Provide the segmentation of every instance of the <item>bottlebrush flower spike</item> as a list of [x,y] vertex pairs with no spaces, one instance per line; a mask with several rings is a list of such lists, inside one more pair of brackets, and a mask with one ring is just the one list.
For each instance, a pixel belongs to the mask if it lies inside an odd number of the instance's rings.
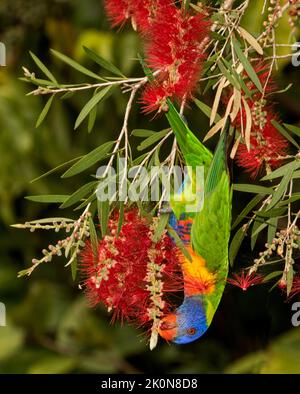
[[254,273],[250,274],[250,275],[244,271],[243,271],[239,274],[232,274],[233,278],[228,278],[227,281],[229,283],[240,288],[244,291],[245,291],[251,286],[261,283],[263,279],[262,275],[261,275]]
[[150,326],[151,336],[151,347],[155,347],[160,318],[172,308],[169,299],[169,293],[182,290],[183,282],[180,266],[177,256],[177,251],[171,239],[165,234],[159,242],[155,243],[153,239],[155,227],[153,223],[150,225],[145,218],[140,217],[136,210],[125,212],[124,223],[119,235],[117,237],[118,214],[109,222],[110,235],[99,241],[97,255],[93,253],[91,244],[87,243],[81,254],[81,271],[85,278],[84,285],[88,299],[92,306],[102,302],[113,314],[113,319],[125,320],[143,326]]
[[105,6],[106,12],[112,23],[112,26],[122,26],[126,21],[131,19],[132,26],[137,30],[143,34],[146,34],[151,24],[153,19],[155,19],[157,10],[168,5],[173,5],[174,7],[172,0],[105,0]]
[[[249,90],[252,94],[251,99],[247,99],[247,103],[250,109],[252,117],[252,126],[250,138],[250,150],[248,150],[245,143],[241,143],[238,148],[236,155],[237,164],[245,169],[254,179],[264,168],[268,171],[272,170],[278,167],[282,164],[282,157],[286,155],[289,144],[287,140],[282,136],[272,123],[272,120],[278,120],[277,116],[274,111],[271,105],[268,105],[261,92],[259,92],[253,82],[250,80],[246,83]],[[275,91],[275,85],[273,81],[270,77],[268,68],[260,61],[254,68],[266,93],[264,94],[270,94]],[[247,121],[244,107],[238,114],[233,124],[240,130],[245,130]],[[228,97],[223,100],[228,103]]]
[[146,46],[146,57],[149,67],[159,72],[159,74],[152,85],[148,85],[142,96],[142,102],[146,112],[164,109],[167,98],[175,98],[181,100],[190,98],[196,87],[205,57],[203,50],[203,40],[208,36],[209,32],[210,22],[206,20],[206,16],[202,14],[193,15],[178,8],[173,5],[167,5],[164,7],[160,7],[157,11],[156,18],[150,26],[147,34],[148,42]]
[[251,147],[249,152],[245,144],[240,144],[236,156],[237,164],[242,167],[251,174],[251,177],[256,177],[265,166],[268,170],[278,168],[282,163],[282,157],[287,154],[288,141],[282,136],[271,122],[271,121],[277,117],[270,112],[268,112],[266,116],[266,123],[261,130],[259,126],[253,125],[251,133],[250,142]]

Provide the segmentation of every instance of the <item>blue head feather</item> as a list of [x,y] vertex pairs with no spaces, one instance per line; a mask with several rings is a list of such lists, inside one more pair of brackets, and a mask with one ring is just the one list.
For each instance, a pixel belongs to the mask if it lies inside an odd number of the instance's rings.
[[177,309],[176,313],[177,319],[177,331],[176,336],[173,340],[174,343],[181,344],[186,344],[194,341],[200,338],[204,334],[208,327],[207,325],[205,312],[203,306],[202,301],[200,297],[195,296],[193,297],[185,297],[184,301],[181,306]]

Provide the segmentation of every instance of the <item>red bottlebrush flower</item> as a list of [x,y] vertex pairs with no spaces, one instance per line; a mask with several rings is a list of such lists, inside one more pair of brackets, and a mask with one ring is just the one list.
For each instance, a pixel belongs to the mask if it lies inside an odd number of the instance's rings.
[[[247,89],[251,92],[251,99],[247,98],[247,103],[250,109],[252,118],[252,125],[250,137],[250,150],[248,151],[245,143],[240,143],[236,155],[237,164],[245,169],[254,179],[265,167],[268,171],[279,167],[282,163],[281,157],[286,155],[289,143],[272,124],[272,120],[278,120],[271,105],[268,105],[262,94],[245,73]],[[260,62],[253,66],[266,93],[270,94],[275,91],[275,84],[270,76],[268,67],[264,63]],[[234,122],[234,126],[241,130],[245,130],[247,121],[246,110],[243,108],[238,114]],[[227,105],[230,95],[223,98],[223,102]]]
[[112,23],[112,26],[116,26],[124,24],[131,16],[130,3],[132,2],[129,0],[106,0],[105,2],[105,6],[106,12]]
[[244,271],[243,271],[239,274],[233,274],[233,278],[228,278],[227,281],[229,283],[240,288],[244,291],[245,291],[251,286],[258,284],[262,282],[263,278],[261,275],[253,273],[250,275]]
[[257,125],[253,125],[250,140],[250,150],[248,151],[245,144],[240,144],[236,156],[237,164],[242,167],[254,177],[255,177],[259,174],[263,167],[267,167],[267,169],[274,169],[280,166],[282,163],[281,157],[287,154],[288,141],[282,136],[271,122],[271,120],[277,118],[269,111],[266,116],[266,123],[262,129]]
[[167,5],[173,5],[174,7],[172,0],[105,0],[105,6],[106,12],[112,23],[113,28],[115,26],[123,25],[127,20],[131,19],[132,26],[137,30],[143,34],[146,34],[151,24],[153,19],[155,19],[157,10]]
[[153,242],[154,227],[147,222],[145,218],[140,217],[136,209],[125,213],[124,222],[119,236],[116,235],[118,224],[118,214],[109,222],[109,226],[111,235],[105,237],[99,242],[97,254],[94,254],[91,244],[87,243],[81,254],[81,270],[85,277],[84,286],[91,305],[102,303],[107,307],[109,311],[113,311],[113,319],[125,320],[143,325],[152,323],[152,327],[158,324],[160,317],[172,308],[169,299],[169,293],[182,290],[182,277],[179,262],[177,258],[177,249],[170,238],[165,234],[158,243]]
[[202,46],[204,39],[208,36],[210,23],[203,14],[192,15],[179,9],[173,5],[166,5],[157,9],[156,18],[150,26],[147,34],[148,44],[146,48],[147,62],[152,69],[160,72],[156,78],[153,86],[146,88],[142,97],[142,101],[146,112],[163,109],[167,98],[175,98],[181,100],[185,98],[189,99],[195,89],[202,67],[203,61],[205,57]]

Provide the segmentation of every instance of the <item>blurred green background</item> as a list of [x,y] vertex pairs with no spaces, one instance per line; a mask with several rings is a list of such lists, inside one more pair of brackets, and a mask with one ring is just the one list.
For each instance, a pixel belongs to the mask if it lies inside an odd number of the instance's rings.
[[[137,76],[142,73],[135,59],[140,50],[137,35],[128,28],[118,33],[110,30],[100,0],[0,0],[0,39],[7,47],[7,67],[0,67],[0,299],[7,306],[7,327],[0,327],[0,373],[130,373],[134,372],[239,373],[300,373],[300,328],[291,328],[291,304],[287,304],[278,290],[271,292],[264,286],[252,288],[245,293],[236,288],[228,287],[210,330],[204,338],[195,343],[181,347],[160,342],[158,347],[151,353],[140,331],[125,325],[110,325],[110,318],[102,307],[90,310],[82,293],[72,281],[69,270],[65,268],[63,258],[38,268],[30,278],[17,279],[17,272],[29,266],[32,258],[40,256],[40,251],[53,240],[53,233],[32,233],[10,228],[10,224],[59,214],[57,206],[35,204],[24,199],[25,195],[46,194],[68,194],[86,181],[84,175],[71,181],[61,180],[57,174],[34,183],[29,183],[35,177],[64,162],[87,152],[118,133],[127,97],[117,92],[99,108],[96,126],[92,134],[87,134],[85,124],[75,133],[73,127],[76,116],[89,97],[88,93],[77,95],[68,100],[56,101],[43,125],[36,130],[35,122],[45,102],[41,97],[25,97],[31,87],[17,79],[22,75],[21,65],[38,73],[29,55],[29,49],[40,57],[62,82],[69,83],[82,81],[81,76],[49,56],[49,48],[53,48],[73,57],[87,66],[93,67],[83,53],[82,45],[89,47],[117,65],[126,75]],[[290,83],[295,85],[285,95],[276,97],[281,115],[291,123],[300,123],[300,71],[286,62],[280,64],[278,84],[283,87]],[[165,125],[164,119],[158,119],[149,124],[151,119],[140,114],[137,107],[131,120],[132,127],[159,129]],[[207,128],[207,120],[191,105],[186,114],[194,130],[203,131]],[[254,33],[260,27],[253,7],[244,19],[244,25]],[[237,264],[247,265],[252,257],[247,243],[240,252]],[[241,210],[249,196],[239,196],[234,205],[234,215]],[[249,180],[234,167],[235,181],[244,182]],[[287,33],[286,24],[278,38],[284,43]],[[211,102],[209,95],[205,101]]]

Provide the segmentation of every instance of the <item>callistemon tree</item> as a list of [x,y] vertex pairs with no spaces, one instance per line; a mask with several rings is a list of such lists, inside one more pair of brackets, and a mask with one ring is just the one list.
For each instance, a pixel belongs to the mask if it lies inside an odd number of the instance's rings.
[[[89,133],[94,127],[99,105],[118,89],[127,101],[118,137],[95,148],[84,156],[60,165],[42,176],[63,171],[60,182],[87,171],[86,183],[66,195],[41,195],[27,197],[32,201],[60,204],[62,209],[75,208],[72,218],[47,218],[25,222],[14,227],[31,230],[52,230],[58,234],[57,243],[42,250],[42,257],[32,260],[31,266],[20,272],[20,276],[31,275],[38,266],[52,262],[57,255],[66,260],[66,267],[70,267],[73,278],[86,293],[91,305],[104,304],[113,320],[120,319],[144,328],[149,335],[151,349],[156,345],[158,333],[167,339],[174,340],[171,331],[178,328],[178,317],[183,312],[185,301],[175,314],[181,300],[200,296],[207,326],[210,321],[208,309],[211,303],[216,310],[215,293],[222,294],[226,281],[229,262],[233,272],[227,282],[244,290],[255,284],[264,284],[281,292],[288,300],[300,291],[300,273],[296,261],[299,256],[300,232],[298,227],[300,195],[296,191],[300,170],[299,144],[300,128],[282,120],[279,109],[273,98],[275,93],[284,95],[289,86],[277,87],[278,63],[283,60],[299,67],[299,49],[296,43],[299,32],[300,1],[268,0],[258,2],[250,17],[263,20],[257,32],[249,32],[243,17],[249,11],[250,1],[108,0],[103,2],[106,14],[117,36],[122,28],[133,28],[141,43],[142,52],[135,55],[143,77],[126,76],[118,67],[85,46],[85,54],[95,64],[91,71],[63,53],[52,50],[52,55],[87,78],[85,82],[59,81],[35,55],[31,55],[37,71],[33,72],[24,67],[24,80],[34,85],[31,95],[41,95],[48,98],[36,126],[43,122],[54,101],[89,92],[90,98],[79,113],[74,127],[84,126]],[[214,155],[201,144],[212,138],[223,143],[228,166],[232,167],[233,162],[245,172],[244,179],[249,179],[249,183],[231,183],[227,203],[230,212],[241,193],[249,193],[249,202],[231,223],[231,242],[223,237],[224,222],[231,216],[219,211],[227,196],[218,185],[223,175],[216,169],[220,160],[217,149]],[[149,130],[129,128],[132,111],[137,108],[149,124]],[[207,128],[200,122],[192,127],[200,140],[190,131],[186,109],[208,117]],[[247,245],[247,238],[252,249],[253,263],[243,261],[238,253],[241,245]],[[219,262],[209,260],[221,242],[225,242],[221,276]],[[174,175],[179,168],[186,176],[176,191]],[[288,32],[286,42],[278,42],[277,31],[283,26]],[[196,165],[203,168],[201,186],[195,182]],[[136,150],[143,154],[133,155],[132,136],[142,139]],[[153,130],[157,117],[165,121],[166,127],[162,130]],[[260,252],[255,248],[258,239],[266,245]],[[187,335],[194,336],[196,327],[186,329]],[[197,205],[188,212],[186,200]],[[183,197],[183,191],[193,194],[192,198]],[[193,316],[193,307],[187,313]]]

